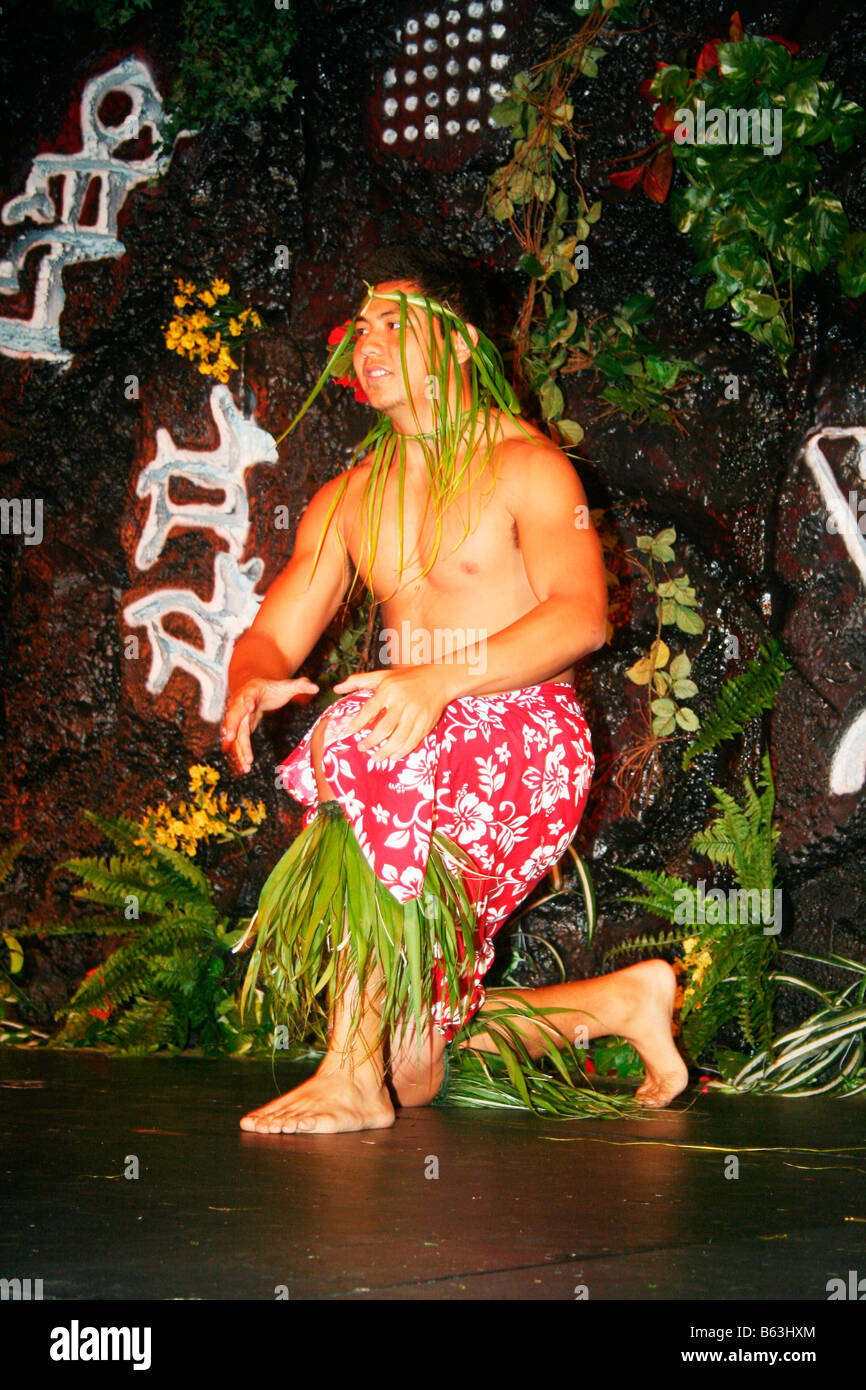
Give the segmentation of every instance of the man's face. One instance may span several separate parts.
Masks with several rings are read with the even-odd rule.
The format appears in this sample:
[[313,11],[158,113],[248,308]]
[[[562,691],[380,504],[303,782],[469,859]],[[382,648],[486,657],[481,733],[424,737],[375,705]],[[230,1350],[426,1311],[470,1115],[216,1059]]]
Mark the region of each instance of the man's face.
[[[404,373],[401,357],[400,332],[400,302],[382,296],[400,291],[406,294],[422,294],[414,283],[407,281],[378,283],[374,288],[374,298],[364,305],[355,320],[357,337],[353,357],[355,372],[373,407],[384,412],[400,411],[401,406],[412,409],[420,416],[429,411],[430,391],[429,329],[426,311],[411,304],[407,305],[405,343],[406,369]],[[442,333],[438,318],[434,320],[434,332],[438,345],[442,343]]]

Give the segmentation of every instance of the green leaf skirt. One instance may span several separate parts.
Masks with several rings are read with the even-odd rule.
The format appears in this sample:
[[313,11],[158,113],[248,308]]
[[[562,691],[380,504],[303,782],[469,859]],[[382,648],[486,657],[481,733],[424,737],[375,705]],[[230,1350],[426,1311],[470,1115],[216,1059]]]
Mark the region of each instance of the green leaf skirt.
[[[434,830],[421,896],[401,905],[370,867],[338,801],[320,802],[316,818],[303,829],[272,871],[262,890],[255,919],[257,933],[242,992],[242,1011],[259,979],[270,990],[272,1018],[288,1025],[290,1042],[303,1042],[314,1034],[325,1047],[333,1010],[343,999],[351,1009],[347,1043],[356,1036],[365,1008],[372,1004],[380,1020],[373,1039],[364,1029],[370,1048],[390,1037],[394,1043],[413,1024],[420,1054],[423,1037],[430,1024],[437,965],[453,1005],[467,993],[475,971],[475,914],[460,869],[473,866],[460,846]],[[505,990],[498,1010],[475,1015],[445,1048],[445,1078],[434,1104],[523,1109],[552,1118],[582,1118],[638,1114],[643,1110],[633,1098],[587,1082],[573,1047],[546,1016],[562,1010],[536,1008],[520,995]],[[538,1024],[545,1036],[542,1058],[533,1058],[526,1043],[526,1025]],[[481,1031],[489,1035],[497,1051],[484,1053],[459,1046]]]
[[462,848],[434,830],[421,896],[401,904],[372,870],[338,801],[320,802],[317,816],[299,835],[272,871],[261,892],[256,917],[258,930],[242,993],[242,1009],[260,976],[272,993],[272,1016],[289,1026],[291,1040],[299,1041],[312,1032],[324,1038],[333,1007],[351,992],[353,996],[349,1040],[358,1032],[364,995],[380,1015],[375,1044],[414,1023],[419,1049],[434,1000],[434,969],[438,965],[454,1004],[473,980],[475,964],[475,912],[459,869],[472,865]]

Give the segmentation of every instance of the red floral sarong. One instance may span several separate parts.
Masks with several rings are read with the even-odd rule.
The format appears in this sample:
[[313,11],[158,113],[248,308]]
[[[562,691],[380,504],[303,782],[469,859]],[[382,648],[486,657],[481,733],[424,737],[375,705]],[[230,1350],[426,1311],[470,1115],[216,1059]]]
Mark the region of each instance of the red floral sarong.
[[571,683],[549,682],[490,695],[461,697],[448,705],[434,729],[410,754],[378,763],[356,745],[370,731],[342,732],[373,691],[357,690],[328,706],[279,769],[282,785],[306,807],[304,826],[313,820],[319,800],[309,746],[316,724],[327,718],[322,765],[326,780],[350,822],[364,856],[378,878],[401,904],[421,896],[432,831],[436,829],[465,849],[479,873],[464,873],[467,892],[477,912],[475,976],[461,1001],[450,1000],[444,978],[437,968],[432,1019],[447,1039],[453,1037],[485,1001],[481,980],[494,960],[494,933],[562,855],[576,832],[585,805],[595,764],[589,729]]

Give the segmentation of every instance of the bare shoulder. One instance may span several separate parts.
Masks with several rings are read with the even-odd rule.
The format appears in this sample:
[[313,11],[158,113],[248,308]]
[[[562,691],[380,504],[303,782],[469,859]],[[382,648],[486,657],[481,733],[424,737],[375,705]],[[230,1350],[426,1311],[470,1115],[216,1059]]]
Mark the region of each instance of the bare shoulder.
[[538,499],[540,495],[568,495],[582,493],[580,479],[574,465],[562,449],[536,426],[527,421],[521,421],[521,427],[507,421],[507,432],[494,451],[491,461],[503,501],[512,509],[514,504]]
[[343,471],[322,485],[313,496],[305,509],[303,518],[323,526],[329,519],[329,530],[334,529],[342,539],[351,529],[351,519],[356,515],[365,481],[370,469],[370,461],[366,458],[355,465]]

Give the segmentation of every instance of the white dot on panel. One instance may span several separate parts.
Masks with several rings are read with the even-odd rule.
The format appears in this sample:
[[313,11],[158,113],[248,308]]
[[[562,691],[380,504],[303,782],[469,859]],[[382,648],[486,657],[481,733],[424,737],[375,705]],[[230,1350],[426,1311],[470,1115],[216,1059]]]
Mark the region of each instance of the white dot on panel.
[[446,123],[445,130],[450,135],[455,135],[459,133],[460,129],[460,124],[458,121],[451,119]]
[[466,129],[470,132],[477,132],[480,128],[480,122],[475,118],[470,118],[466,123]]
[[503,10],[504,6],[504,0],[490,0],[490,7],[492,11],[497,13]]
[[405,26],[407,34],[416,34],[419,29],[418,21],[414,19],[409,19]]
[[491,83],[488,89],[490,96],[496,101],[502,100],[507,94],[506,88],[500,83]]
[[386,72],[384,78],[384,86],[392,86],[397,82],[396,73],[394,68],[389,68]]
[[405,45],[404,52],[409,56],[415,56],[418,52],[418,45],[415,43],[408,43]]
[[439,94],[435,92],[429,92],[425,98],[425,102],[428,107],[435,107],[439,105],[440,99]]
[[480,100],[481,94],[480,88],[476,87],[470,87],[467,92],[467,98],[471,103],[476,103]]
[[447,23],[452,24],[459,24],[461,17],[460,11],[452,9],[448,11],[447,10],[445,18]]
[[418,130],[414,125],[410,125],[405,128],[404,133],[406,139],[413,142],[418,136]]
[[493,24],[491,27],[491,31],[492,37],[496,40],[501,39],[506,33],[506,29],[504,25],[500,24]]
[[459,91],[455,88],[449,88],[445,95],[447,104],[450,106],[454,106],[458,104],[460,97]]
[[460,64],[455,59],[450,59],[445,66],[446,73],[451,76],[455,76],[459,74],[460,70]]
[[438,14],[434,12],[429,12],[425,17],[425,26],[432,29],[438,28],[440,22],[440,18]]
[[490,65],[493,69],[498,71],[503,69],[509,64],[509,56],[504,54],[494,53],[490,59]]
[[393,144],[397,138],[397,132],[391,128],[387,128],[383,130],[382,139],[385,144]]
[[435,140],[439,138],[439,129],[438,120],[435,115],[429,115],[425,118],[424,133],[425,139],[430,140]]
[[451,32],[449,32],[446,36],[445,40],[447,45],[452,48],[459,46],[460,39],[458,34]]
[[413,85],[417,79],[417,73],[413,70],[407,70],[404,76],[404,82],[408,85]]
[[438,68],[434,65],[426,65],[423,70],[423,74],[426,79],[430,81],[434,80],[438,75]]
[[406,97],[404,103],[405,109],[409,111],[414,111],[418,105],[418,97],[413,94]]
[[468,69],[473,72],[478,72],[481,70],[482,64],[480,59],[476,57],[472,57],[468,59],[467,64]]
[[394,98],[389,98],[384,103],[384,112],[386,116],[393,116],[396,112],[398,108],[398,103]]
[[474,19],[482,17],[484,10],[484,4],[475,0],[475,2],[468,5],[467,10],[469,17]]
[[426,38],[423,45],[425,51],[429,53],[435,52],[439,46],[439,41],[434,38]]
[[471,43],[481,43],[483,38],[482,30],[478,28],[471,28],[467,34],[467,40]]

